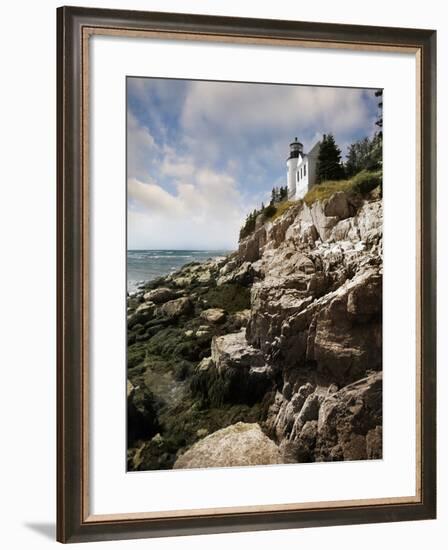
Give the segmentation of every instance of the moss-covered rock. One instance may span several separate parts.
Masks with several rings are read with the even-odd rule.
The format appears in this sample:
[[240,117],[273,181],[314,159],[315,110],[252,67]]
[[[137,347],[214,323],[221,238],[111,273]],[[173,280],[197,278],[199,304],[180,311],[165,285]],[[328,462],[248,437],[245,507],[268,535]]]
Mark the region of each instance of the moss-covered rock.
[[203,298],[209,308],[221,308],[232,314],[238,311],[250,308],[250,290],[242,285],[236,284],[224,284],[218,287],[210,288]]

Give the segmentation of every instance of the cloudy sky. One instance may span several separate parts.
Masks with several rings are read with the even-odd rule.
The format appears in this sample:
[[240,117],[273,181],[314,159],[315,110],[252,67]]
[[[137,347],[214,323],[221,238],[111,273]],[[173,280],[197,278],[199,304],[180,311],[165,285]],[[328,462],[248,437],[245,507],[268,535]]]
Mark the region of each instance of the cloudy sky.
[[286,160],[290,143],[295,136],[303,143],[305,152],[325,133],[332,132],[344,154],[349,144],[361,137],[373,135],[377,104],[373,90],[299,86],[141,78],[127,78],[128,249],[236,249],[239,228],[247,213],[269,199],[272,187],[286,184]]

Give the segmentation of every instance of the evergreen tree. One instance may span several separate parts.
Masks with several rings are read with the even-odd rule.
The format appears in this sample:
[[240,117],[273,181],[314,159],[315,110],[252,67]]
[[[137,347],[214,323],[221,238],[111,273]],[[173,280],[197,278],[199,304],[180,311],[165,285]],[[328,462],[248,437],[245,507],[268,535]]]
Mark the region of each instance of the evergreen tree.
[[345,166],[346,177],[351,177],[363,170],[367,170],[372,171],[380,169],[382,165],[382,135],[378,131],[371,140],[366,137],[350,145]]
[[270,204],[273,205],[281,201],[282,199],[282,188],[274,187],[272,190],[271,195],[271,199]]
[[375,93],[375,97],[379,98],[378,99],[378,111],[377,120],[375,123],[378,127],[380,136],[382,136],[383,118],[382,112],[383,104],[383,91],[382,89],[378,89]]
[[341,152],[339,148],[336,144],[333,136],[331,133],[325,136],[325,133],[321,142],[319,151],[316,172],[317,170],[317,182],[319,183],[324,181],[339,180],[344,177],[344,169],[341,163]]
[[356,143],[352,143],[349,148],[348,153],[346,156],[347,159],[345,163],[345,168],[346,176],[349,178],[359,172],[359,167]]
[[370,164],[368,169],[375,170],[382,169],[382,162],[383,140],[382,130],[375,134],[371,141],[371,146],[370,157],[369,162]]

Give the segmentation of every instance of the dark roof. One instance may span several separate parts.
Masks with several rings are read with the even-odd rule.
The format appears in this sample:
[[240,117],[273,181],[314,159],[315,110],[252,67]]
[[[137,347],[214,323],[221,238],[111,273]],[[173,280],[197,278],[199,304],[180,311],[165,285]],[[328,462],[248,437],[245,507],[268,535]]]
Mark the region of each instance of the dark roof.
[[290,143],[290,148],[293,145],[299,145],[303,147],[303,144],[295,138],[295,140]]

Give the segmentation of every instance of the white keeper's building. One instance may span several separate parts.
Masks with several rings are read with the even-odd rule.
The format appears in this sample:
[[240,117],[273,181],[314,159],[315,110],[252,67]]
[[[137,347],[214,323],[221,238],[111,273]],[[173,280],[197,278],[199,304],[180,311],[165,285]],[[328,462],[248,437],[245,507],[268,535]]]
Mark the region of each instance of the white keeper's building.
[[287,175],[288,199],[293,200],[298,200],[304,197],[309,190],[316,184],[316,168],[320,145],[318,141],[306,155],[303,151],[303,146],[296,137],[294,141],[290,145],[290,153],[287,162]]

